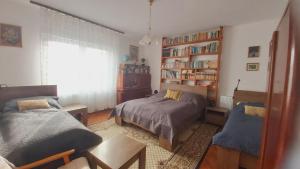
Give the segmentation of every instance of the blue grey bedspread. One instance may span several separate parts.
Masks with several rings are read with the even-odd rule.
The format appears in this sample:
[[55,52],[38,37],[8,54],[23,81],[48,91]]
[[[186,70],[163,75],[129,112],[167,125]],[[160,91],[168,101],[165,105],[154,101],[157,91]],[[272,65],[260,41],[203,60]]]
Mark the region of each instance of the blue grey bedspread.
[[245,104],[250,105],[263,107],[263,105],[258,103],[241,103],[233,109],[222,131],[216,134],[213,138],[213,143],[211,144],[218,145],[224,147],[229,148],[248,153],[255,156],[258,156],[260,148],[261,137],[263,122],[263,118],[255,116],[251,116],[244,114],[244,108]]
[[74,118],[69,113],[56,109],[43,109],[38,110],[32,110],[24,112],[16,112],[0,113],[0,155],[6,158],[17,166],[23,165],[49,156],[58,153],[71,149],[75,149],[77,153],[81,153],[89,148],[98,144],[102,141],[101,137],[93,133]]

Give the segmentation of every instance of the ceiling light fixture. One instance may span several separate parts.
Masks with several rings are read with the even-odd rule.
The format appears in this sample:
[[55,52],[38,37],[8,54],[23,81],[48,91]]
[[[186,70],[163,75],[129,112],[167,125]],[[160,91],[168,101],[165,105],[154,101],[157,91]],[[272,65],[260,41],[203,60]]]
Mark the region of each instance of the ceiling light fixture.
[[149,8],[149,23],[148,32],[143,37],[140,41],[139,44],[144,46],[147,45],[151,45],[152,38],[151,31],[152,27],[151,24],[152,10],[151,12],[152,5],[154,0],[149,0],[149,5],[150,3]]

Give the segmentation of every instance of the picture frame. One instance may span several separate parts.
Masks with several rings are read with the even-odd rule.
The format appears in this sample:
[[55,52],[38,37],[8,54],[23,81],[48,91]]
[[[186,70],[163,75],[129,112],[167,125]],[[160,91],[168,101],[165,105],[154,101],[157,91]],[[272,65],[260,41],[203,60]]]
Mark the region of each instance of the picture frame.
[[19,26],[7,24],[0,23],[0,46],[21,47],[20,48],[22,47],[22,30],[21,26]]
[[259,63],[247,63],[246,68],[247,71],[259,71]]
[[248,49],[248,58],[255,58],[259,57],[260,51],[260,46],[250,46]]
[[127,60],[132,61],[138,62],[136,61],[138,61],[138,57],[139,49],[137,46],[131,45],[129,47],[129,59]]

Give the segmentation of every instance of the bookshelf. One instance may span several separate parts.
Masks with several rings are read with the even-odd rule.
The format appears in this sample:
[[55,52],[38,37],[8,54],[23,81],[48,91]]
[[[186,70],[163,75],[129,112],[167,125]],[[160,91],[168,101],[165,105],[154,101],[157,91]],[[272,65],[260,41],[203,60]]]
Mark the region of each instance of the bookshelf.
[[182,85],[186,85],[195,86],[199,85],[208,87],[208,96],[209,104],[213,106],[217,104],[218,99],[218,95],[220,74],[220,63],[222,52],[223,31],[223,27],[220,27],[206,31],[201,31],[196,33],[192,33],[170,37],[163,37],[162,42],[161,69],[161,83],[174,83]]

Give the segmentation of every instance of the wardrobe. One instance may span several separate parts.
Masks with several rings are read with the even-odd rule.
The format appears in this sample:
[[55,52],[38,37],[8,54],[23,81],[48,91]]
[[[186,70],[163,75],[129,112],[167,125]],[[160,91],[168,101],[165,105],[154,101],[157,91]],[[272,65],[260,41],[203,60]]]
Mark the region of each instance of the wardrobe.
[[296,127],[297,122],[296,120],[300,115],[300,57],[299,53],[300,47],[300,0],[291,0],[276,30],[273,34],[272,40],[270,44],[270,58],[269,67],[270,71],[268,91],[267,112],[265,119],[265,124],[263,134],[263,138],[261,146],[261,152],[259,161],[259,169],[272,169],[287,168],[283,166],[286,161],[296,133],[300,131]]

